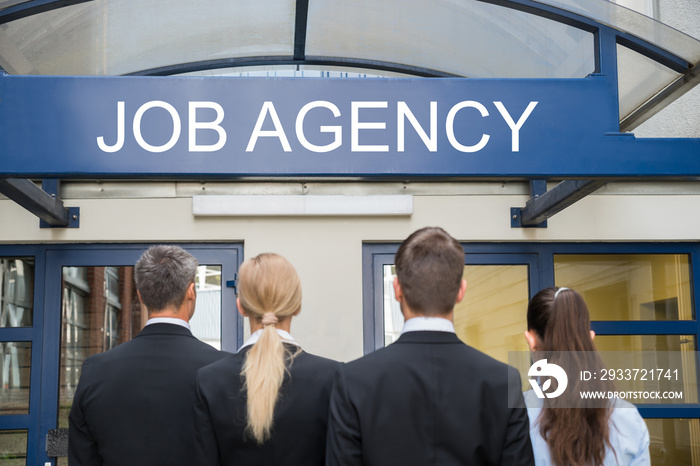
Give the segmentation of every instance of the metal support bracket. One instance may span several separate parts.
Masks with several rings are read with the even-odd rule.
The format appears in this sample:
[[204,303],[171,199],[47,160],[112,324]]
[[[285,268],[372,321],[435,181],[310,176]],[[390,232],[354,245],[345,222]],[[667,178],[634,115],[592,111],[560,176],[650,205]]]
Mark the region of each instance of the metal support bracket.
[[[523,227],[542,228],[547,228],[547,222],[545,219],[543,222],[533,225],[521,225],[521,214],[522,208],[517,208],[513,207],[511,210],[511,228]],[[530,194],[531,200],[543,195],[547,192],[547,180],[530,180]]]
[[47,186],[52,186],[56,192],[51,194],[36,186],[30,179],[18,179],[6,178],[0,180],[0,192],[41,219],[40,228],[79,228],[80,211],[78,207],[65,208],[61,199],[57,197],[59,185],[58,180],[47,181]]
[[[534,194],[524,207],[520,208],[515,207],[510,210],[512,228],[531,227],[546,227],[546,224],[542,225],[547,219],[586,196],[592,193],[606,184],[606,182],[601,180],[567,180],[561,182],[551,190],[538,195]],[[532,185],[533,181],[531,184],[531,192],[535,193]],[[542,189],[540,184],[538,189]]]

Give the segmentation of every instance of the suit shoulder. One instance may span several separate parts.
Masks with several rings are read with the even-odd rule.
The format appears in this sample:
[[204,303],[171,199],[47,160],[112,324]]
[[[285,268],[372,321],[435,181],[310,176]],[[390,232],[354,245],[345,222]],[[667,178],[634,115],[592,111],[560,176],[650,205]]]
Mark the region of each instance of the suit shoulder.
[[316,379],[325,379],[332,380],[337,370],[341,363],[337,361],[302,351],[293,357],[290,367],[292,376],[296,375],[305,374]]
[[130,352],[135,350],[133,340],[131,340],[120,344],[117,346],[106,351],[94,354],[86,358],[83,364],[86,366],[97,366],[103,364],[109,364],[110,361],[119,359],[124,355],[129,354]]
[[194,344],[202,354],[206,354],[211,356],[215,358],[215,359],[219,359],[230,353],[225,352],[217,349],[210,345],[198,339],[192,335],[191,340],[193,340]]
[[218,352],[220,357],[214,361],[200,368],[197,372],[203,376],[211,374],[217,374],[222,372],[232,372],[239,373],[245,360],[243,355],[225,352]]
[[511,366],[494,358],[482,352],[471,346],[465,344],[463,347],[466,356],[470,358],[476,364],[486,367],[490,367],[504,370]]
[[336,368],[342,364],[338,361],[328,358],[320,356],[303,351],[298,356],[307,360],[315,365],[322,367]]
[[371,353],[366,354],[354,360],[342,364],[342,371],[347,374],[357,373],[362,374],[366,373],[367,369],[389,364],[393,361],[404,359],[399,353],[396,346],[392,345],[375,350]]
[[[450,360],[452,365],[463,367],[470,367],[473,371],[486,377],[519,377],[516,369],[466,344],[461,343],[453,345],[439,345],[444,349],[441,353],[443,360]],[[345,364],[343,369],[344,373],[356,373],[360,375],[364,374],[369,370],[381,367],[393,367],[403,362],[410,365],[415,353],[409,354],[404,346],[394,344],[375,351]]]

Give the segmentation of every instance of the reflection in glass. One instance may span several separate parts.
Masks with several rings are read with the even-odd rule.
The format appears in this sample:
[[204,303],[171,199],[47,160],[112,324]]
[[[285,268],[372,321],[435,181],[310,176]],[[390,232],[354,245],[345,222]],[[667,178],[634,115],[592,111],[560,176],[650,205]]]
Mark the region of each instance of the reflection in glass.
[[681,74],[651,59],[618,44],[617,46],[618,68],[619,112],[620,119],[627,116],[657,91],[664,88],[678,78]]
[[589,32],[535,15],[485,2],[467,1],[458,2],[447,0],[397,2],[389,0],[354,2],[338,0],[328,0],[321,2],[310,2],[309,9],[306,42],[306,56],[358,59],[401,64],[475,78],[583,78],[595,70],[594,36]]
[[216,348],[221,350],[221,266],[199,266],[196,280],[197,298],[195,312],[190,322],[191,328],[194,336]]
[[455,328],[458,336],[466,343],[502,362],[508,362],[508,351],[527,351],[528,347],[523,334],[526,329],[526,314],[529,297],[528,270],[527,265],[466,265],[464,275],[468,285],[464,300],[455,306]]
[[30,378],[31,368],[31,342],[0,342],[0,380],[2,384],[0,387],[0,415],[19,414],[27,414],[29,410]]
[[383,269],[384,303],[384,329],[385,339],[384,343],[386,347],[398,339],[404,322],[404,319],[394,293],[393,282],[396,274],[394,265],[385,265]]
[[27,448],[27,430],[0,430],[0,466],[26,466]]
[[[455,307],[454,322],[457,335],[467,344],[503,362],[508,362],[508,351],[527,351],[527,345],[523,333],[526,329],[526,313],[529,296],[528,289],[528,267],[524,265],[467,265],[464,269],[464,277],[467,281],[468,285],[464,300]],[[395,275],[394,267],[386,265],[384,269],[384,313],[385,345],[389,344],[398,338],[403,324],[403,319],[398,304],[395,300],[392,283]]]
[[295,3],[290,0],[278,1],[260,0],[256,1],[232,0],[213,4],[186,0],[151,1],[129,0],[116,2],[107,0],[94,0],[47,11],[3,24],[0,30],[0,65],[11,74],[50,75],[120,75],[157,67],[210,60],[244,57],[290,57],[294,52]]
[[677,465],[700,466],[700,420],[696,419],[646,419],[650,437],[650,454],[652,466]]
[[[698,403],[698,383],[696,341],[695,336],[672,335],[596,335],[594,342],[608,368],[618,367],[607,357],[606,352],[616,352],[623,351],[636,353],[640,359],[629,367],[643,369],[673,369],[679,366],[680,372],[679,377],[682,382],[682,388],[684,399],[670,400],[631,400],[636,403]],[[634,390],[649,391],[660,391],[674,390],[678,388],[662,378],[660,381],[638,381],[634,385]]]
[[338,67],[319,65],[300,65],[296,64],[292,65],[283,64],[281,65],[268,65],[222,68],[195,71],[178,74],[178,76],[211,76],[242,77],[271,77],[326,78],[369,78],[392,77],[407,77],[408,75],[389,71],[346,67]]
[[573,288],[583,296],[589,308],[592,320],[646,320],[650,321],[683,320],[692,320],[694,315],[691,292],[690,265],[689,255],[684,254],[620,254],[616,255],[554,255],[555,285]]
[[73,397],[78,385],[83,362],[88,356],[108,350],[137,335],[147,320],[146,311],[141,309],[133,279],[133,267],[63,267],[63,291],[61,337],[61,361],[59,405],[60,404],[59,427],[67,427],[67,417]]
[[2,258],[0,262],[0,327],[28,327],[32,326],[34,280],[34,260],[25,258],[21,259]]
[[[87,357],[110,349],[137,336],[148,320],[147,311],[139,302],[133,277],[133,267],[63,267],[63,291],[61,337],[61,365],[59,399],[59,418],[58,427],[67,427],[70,408],[80,377],[83,362]],[[221,348],[221,266],[200,266],[195,279],[197,294],[196,310],[190,324],[194,336],[217,348]]]

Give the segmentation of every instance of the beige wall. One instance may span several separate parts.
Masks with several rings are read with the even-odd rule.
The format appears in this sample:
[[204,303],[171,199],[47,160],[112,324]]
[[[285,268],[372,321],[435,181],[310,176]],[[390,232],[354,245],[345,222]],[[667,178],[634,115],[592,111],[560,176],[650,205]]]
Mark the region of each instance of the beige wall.
[[[700,234],[700,187],[695,183],[636,183],[609,185],[550,219],[548,229],[510,229],[509,208],[523,205],[528,199],[526,183],[322,183],[119,183],[64,183],[63,194],[66,206],[78,206],[81,210],[80,229],[39,229],[37,218],[6,199],[0,200],[0,243],[107,242],[207,242],[243,241],[245,258],[267,251],[282,253],[296,266],[303,280],[304,294],[302,314],[294,321],[293,334],[309,351],[341,360],[354,359],[362,354],[362,243],[376,241],[400,241],[414,230],[427,225],[440,225],[461,241],[697,241]],[[228,194],[414,194],[414,215],[402,217],[194,217],[192,211],[192,195],[205,193]]]

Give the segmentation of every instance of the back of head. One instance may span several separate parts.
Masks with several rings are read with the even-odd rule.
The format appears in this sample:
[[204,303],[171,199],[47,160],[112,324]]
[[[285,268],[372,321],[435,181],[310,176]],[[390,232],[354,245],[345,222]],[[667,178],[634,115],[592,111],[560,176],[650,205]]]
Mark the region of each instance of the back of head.
[[[576,397],[580,391],[578,375],[582,370],[597,370],[603,366],[591,337],[589,311],[581,295],[572,289],[551,287],[542,290],[533,297],[528,306],[527,319],[528,330],[535,333],[540,342],[536,351],[545,353],[552,362],[558,362],[568,374],[569,384],[566,394],[554,399],[547,399],[539,419],[540,433],[547,442],[554,465],[602,465],[605,457],[606,444],[610,448],[608,420],[610,416],[610,408],[584,406]],[[604,382],[597,380],[589,382],[586,389],[605,390],[609,388]]]
[[297,272],[288,260],[277,254],[265,253],[245,261],[239,270],[239,299],[242,308],[250,318],[259,320],[263,326],[262,334],[253,347],[248,350],[242,373],[244,377],[247,397],[247,430],[258,443],[263,443],[270,435],[272,429],[274,410],[284,376],[285,368],[285,351],[282,341],[275,328],[277,322],[298,313],[301,307],[301,283]]
[[239,272],[239,297],[242,306],[251,317],[261,319],[265,313],[272,313],[279,317],[285,317],[290,316],[299,310],[301,306],[301,283],[298,275],[292,264],[285,257],[272,253],[264,253],[245,261],[242,265]]
[[534,331],[541,341],[540,351],[595,351],[595,346],[590,336],[590,322],[589,311],[583,297],[575,291],[567,288],[558,288],[550,287],[542,290],[533,297],[528,305],[527,318],[528,329]]
[[141,257],[136,264],[134,270],[134,276],[137,289],[144,304],[148,308],[149,315],[171,307],[178,308],[182,304],[189,286],[195,280],[198,264],[197,260],[185,250],[177,246],[167,245],[151,246]]
[[426,316],[439,316],[447,314],[453,310],[461,284],[464,267],[464,251],[459,243],[440,227],[428,227],[416,231],[403,241],[398,250],[395,257],[395,264],[397,277],[407,304],[413,312]]

